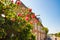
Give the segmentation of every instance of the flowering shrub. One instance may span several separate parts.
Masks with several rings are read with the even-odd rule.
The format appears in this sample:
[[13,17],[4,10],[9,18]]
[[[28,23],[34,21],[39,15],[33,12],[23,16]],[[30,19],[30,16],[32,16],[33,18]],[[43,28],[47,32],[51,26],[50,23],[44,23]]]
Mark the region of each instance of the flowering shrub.
[[[0,1],[0,40],[35,40],[35,37],[30,30],[32,30],[33,26],[33,20],[32,22],[33,18],[36,18],[34,17],[36,16],[31,14],[32,9],[26,9],[23,7],[21,7],[21,2],[19,1],[17,1],[15,5],[13,2],[13,0],[10,1],[9,3],[7,0],[7,4],[5,1]],[[19,9],[19,10],[18,11],[18,9]],[[37,21],[36,20],[36,22],[37,22]]]

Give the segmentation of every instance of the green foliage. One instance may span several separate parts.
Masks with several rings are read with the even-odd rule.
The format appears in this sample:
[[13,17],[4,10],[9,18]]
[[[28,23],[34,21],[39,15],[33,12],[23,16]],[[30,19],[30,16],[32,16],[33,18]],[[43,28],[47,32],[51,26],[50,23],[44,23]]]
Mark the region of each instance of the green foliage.
[[47,33],[46,34],[48,33],[48,28],[44,27],[41,29],[43,30]]
[[60,37],[60,32],[56,33],[55,32],[55,36]]
[[[17,16],[17,13],[15,11],[14,8],[16,8],[16,7],[18,8],[18,6],[16,4],[13,4],[14,3],[8,2],[8,1],[6,2],[6,0],[2,0],[0,1],[0,40],[30,40],[31,39],[31,40],[35,40],[35,37],[30,30],[32,30],[33,27],[33,25],[29,23],[30,20],[29,21],[25,20],[25,16],[26,16],[26,14],[28,14],[28,11],[27,11],[23,14],[23,17],[20,16]],[[20,9],[19,11],[21,11]],[[4,15],[2,16],[2,14]],[[27,13],[25,14],[25,13]],[[23,12],[23,11],[22,11]],[[4,16],[4,17],[3,17]]]

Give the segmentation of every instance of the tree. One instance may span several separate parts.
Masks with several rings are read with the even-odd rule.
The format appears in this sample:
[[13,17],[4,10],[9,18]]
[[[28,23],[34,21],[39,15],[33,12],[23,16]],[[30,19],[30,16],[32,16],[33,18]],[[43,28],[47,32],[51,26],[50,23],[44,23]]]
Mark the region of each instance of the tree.
[[60,37],[60,32],[56,33],[54,35],[58,37]]
[[47,27],[43,27],[42,30],[45,31],[45,39],[44,40],[48,39],[47,38],[48,28]]
[[44,30],[47,35],[48,32],[48,28],[47,27],[43,27],[42,30]]
[[[16,5],[15,3],[14,5],[13,0],[9,1],[5,0],[0,0],[0,40],[35,40],[35,36],[33,35],[31,31],[33,27],[33,25],[29,22],[35,18],[32,18],[31,15],[32,15],[31,12],[33,10],[26,8],[28,9],[25,9],[20,6],[21,2],[17,1]],[[20,12],[16,12],[16,9],[19,11]],[[16,8],[20,8],[20,10],[19,10]],[[29,14],[28,15],[28,13],[29,13]]]

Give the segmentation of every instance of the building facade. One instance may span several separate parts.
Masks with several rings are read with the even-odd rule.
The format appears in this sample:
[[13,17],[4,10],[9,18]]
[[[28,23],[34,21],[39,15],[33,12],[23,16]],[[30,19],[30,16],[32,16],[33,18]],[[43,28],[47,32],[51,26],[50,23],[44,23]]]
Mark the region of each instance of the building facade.
[[36,40],[45,40],[46,35],[44,30],[42,30],[43,26],[41,25],[37,25],[35,22],[34,27],[32,31],[36,36]]
[[[46,35],[44,30],[42,30],[43,26],[41,22],[42,21],[39,21],[40,20],[36,17],[37,20],[40,22],[40,25],[39,25],[36,23],[33,24],[34,26],[32,30],[32,33],[36,35],[36,40],[45,40]],[[25,8],[27,8],[22,2],[21,6]],[[15,1],[19,1],[21,0],[17,0]],[[19,11],[19,10],[18,9],[18,11]]]

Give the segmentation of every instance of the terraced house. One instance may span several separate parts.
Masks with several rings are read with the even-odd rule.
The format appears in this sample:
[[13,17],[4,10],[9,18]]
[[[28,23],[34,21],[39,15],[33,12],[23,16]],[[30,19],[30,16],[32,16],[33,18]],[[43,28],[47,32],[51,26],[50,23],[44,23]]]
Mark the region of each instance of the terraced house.
[[[36,23],[32,24],[34,25],[34,27],[33,29],[32,32],[34,34],[36,35],[36,40],[46,40],[45,38],[46,38],[46,34],[44,30],[41,29],[43,28],[43,25],[42,25],[41,20],[38,19],[36,16],[35,19],[37,19],[39,23],[39,24]],[[21,5],[20,6],[27,9],[27,7],[21,1]],[[32,11],[31,14],[35,14]],[[16,1],[20,1],[20,0],[16,0]],[[19,8],[17,12],[20,10]],[[40,24],[40,25],[39,25]]]
[[[40,23],[38,24],[37,23],[33,22],[34,28],[32,29],[32,32],[36,36],[36,40],[47,40],[45,39],[46,38],[46,32],[44,30],[41,29],[45,26],[42,25],[41,20],[39,20],[39,18],[35,17],[36,20]],[[21,5],[20,6],[23,7],[23,9],[27,9],[28,7],[27,7],[21,2]],[[15,10],[15,12],[19,13],[18,12],[21,12],[19,7],[19,9],[14,9]],[[31,14],[35,14],[32,11]],[[16,2],[21,0],[16,0]],[[34,20],[33,21],[34,21]]]

